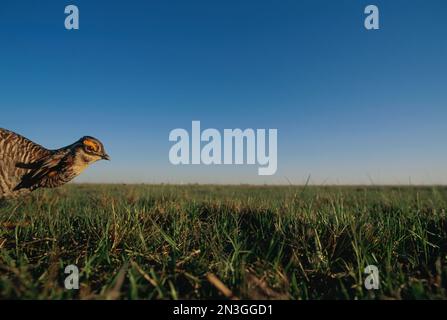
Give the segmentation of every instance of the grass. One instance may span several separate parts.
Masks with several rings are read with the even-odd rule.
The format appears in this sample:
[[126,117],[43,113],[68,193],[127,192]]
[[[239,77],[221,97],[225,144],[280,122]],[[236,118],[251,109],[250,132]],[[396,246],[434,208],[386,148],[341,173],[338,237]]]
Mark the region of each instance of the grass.
[[[27,198],[4,203],[0,207],[0,299],[205,299],[209,298],[280,299],[447,299],[447,221],[446,217],[447,187],[310,187],[125,185],[68,185],[60,189],[39,191]],[[76,264],[80,271],[80,290],[65,290],[64,285],[64,267]],[[363,268],[372,264],[379,268],[380,290],[365,290]]]

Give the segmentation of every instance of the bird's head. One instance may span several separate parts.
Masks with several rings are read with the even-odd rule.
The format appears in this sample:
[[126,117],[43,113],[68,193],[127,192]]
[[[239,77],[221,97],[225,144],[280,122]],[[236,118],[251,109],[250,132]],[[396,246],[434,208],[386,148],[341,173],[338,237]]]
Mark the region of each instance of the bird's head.
[[83,161],[88,164],[101,160],[110,160],[109,155],[105,151],[103,144],[97,139],[89,136],[85,136],[79,140],[76,144],[75,152],[77,156],[80,156]]

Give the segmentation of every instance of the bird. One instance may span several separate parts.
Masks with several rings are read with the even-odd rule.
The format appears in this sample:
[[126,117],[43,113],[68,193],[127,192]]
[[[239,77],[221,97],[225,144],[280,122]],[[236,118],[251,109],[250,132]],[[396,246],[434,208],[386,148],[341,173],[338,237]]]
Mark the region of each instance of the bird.
[[63,185],[75,178],[80,174],[90,165],[100,160],[110,160],[109,156],[106,152],[102,143],[96,138],[89,136],[84,136],[74,143],[60,149],[50,150],[14,132],[0,128],[0,199],[5,199],[18,197],[29,193],[40,188],[55,188]]

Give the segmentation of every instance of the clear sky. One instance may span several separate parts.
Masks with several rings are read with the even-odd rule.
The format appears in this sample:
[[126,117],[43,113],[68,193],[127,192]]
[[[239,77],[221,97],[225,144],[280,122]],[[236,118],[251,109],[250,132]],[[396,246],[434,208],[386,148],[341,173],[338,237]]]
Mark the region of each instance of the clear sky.
[[[447,183],[447,0],[380,1],[344,0],[317,1],[213,0],[94,1],[90,0],[54,1],[6,1],[0,5],[0,126],[18,132],[49,148],[65,146],[85,135],[92,135],[102,140],[113,162],[99,162],[86,171],[77,182],[144,182],[257,183],[304,183],[309,174],[313,183],[340,184]],[[275,176],[257,176],[257,166],[172,166],[167,155],[173,143],[168,140],[169,132],[176,127],[190,130],[192,120],[200,120],[203,128],[278,128],[278,170]],[[368,31],[363,27],[364,7],[373,3],[380,8],[380,30]],[[78,5],[80,12],[80,30],[67,32],[64,27],[64,7],[69,4]]]

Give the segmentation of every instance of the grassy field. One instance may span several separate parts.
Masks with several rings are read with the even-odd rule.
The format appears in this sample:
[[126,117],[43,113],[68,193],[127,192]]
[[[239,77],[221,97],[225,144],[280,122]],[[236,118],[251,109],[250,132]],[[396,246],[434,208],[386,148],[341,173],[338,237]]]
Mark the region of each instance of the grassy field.
[[[0,204],[0,298],[79,299],[203,299],[210,298],[271,299],[446,299],[447,275],[447,187],[296,187],[128,185],[69,185],[60,189],[39,191],[26,199]],[[80,290],[65,290],[64,285],[64,267],[73,264],[78,265],[80,272]],[[366,276],[362,270],[372,263],[380,270],[380,290],[366,290],[363,284]]]

